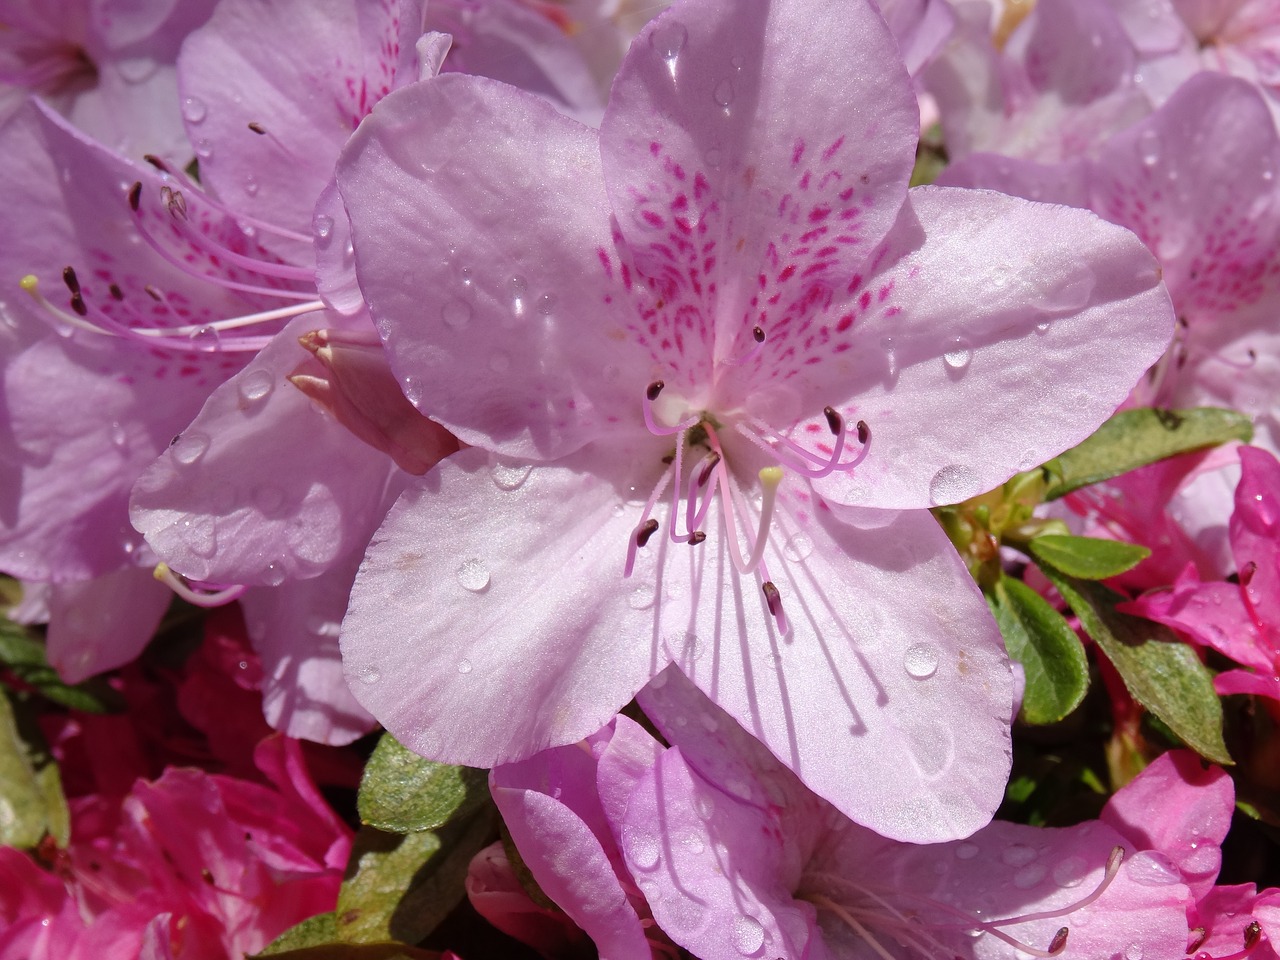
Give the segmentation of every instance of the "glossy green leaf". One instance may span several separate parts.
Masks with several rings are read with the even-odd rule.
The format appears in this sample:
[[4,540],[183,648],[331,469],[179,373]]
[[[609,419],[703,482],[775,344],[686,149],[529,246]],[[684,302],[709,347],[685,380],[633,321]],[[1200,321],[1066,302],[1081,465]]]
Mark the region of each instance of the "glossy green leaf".
[[257,956],[270,956],[283,953],[300,951],[306,948],[326,946],[338,942],[336,916],[331,912],[310,917],[286,931],[264,948]]
[[338,938],[346,942],[371,943],[394,941],[412,944],[422,941],[453,909],[464,895],[464,882],[470,859],[494,837],[494,816],[487,808],[466,819],[456,819],[439,830],[396,834],[365,827],[358,832],[335,912]]
[[1248,441],[1252,436],[1252,424],[1247,416],[1231,410],[1207,407],[1175,411],[1145,408],[1122,411],[1109,418],[1091,437],[1044,465],[1050,480],[1045,498],[1052,500],[1084,486],[1105,480],[1166,458],[1235,440]]
[[1145,547],[1118,541],[1068,535],[1046,534],[1029,540],[1029,552],[1042,566],[1047,565],[1066,575],[1083,579],[1098,580],[1116,576],[1132,568],[1149,556],[1151,551]]
[[68,842],[70,830],[68,807],[61,786],[59,770],[34,723],[23,723],[7,696],[0,693],[0,845],[34,849],[48,833],[62,847]]
[[436,763],[413,753],[397,741],[389,732],[382,736],[365,769],[358,797],[358,810],[363,822],[385,832],[408,833],[436,829],[456,818],[466,817],[488,803],[487,770]]
[[124,707],[123,698],[100,677],[75,685],[65,684],[46,660],[44,643],[35,637],[28,628],[0,618],[0,663],[27,686],[35,688],[44,697],[62,705],[85,712],[98,713],[119,712]]
[[1063,576],[1050,569],[1045,569],[1088,633],[1118,671],[1131,695],[1190,747],[1209,760],[1222,764],[1232,763],[1223,738],[1223,707],[1214,689],[1211,674],[1190,646],[1180,641],[1169,628],[1148,620],[1120,613],[1114,608],[1121,597],[1101,584]]
[[278,960],[401,960],[438,960],[440,954],[395,942],[361,943],[350,943],[339,941],[337,931],[337,918],[335,913],[325,913],[304,920],[280,936],[255,957],[274,957]]
[[1026,682],[1020,717],[1029,724],[1049,724],[1061,720],[1077,707],[1087,692],[1089,679],[1087,659],[1079,639],[1061,615],[1035,591],[1019,580],[1005,576],[997,583],[993,594],[987,596],[1011,657],[1023,666]]

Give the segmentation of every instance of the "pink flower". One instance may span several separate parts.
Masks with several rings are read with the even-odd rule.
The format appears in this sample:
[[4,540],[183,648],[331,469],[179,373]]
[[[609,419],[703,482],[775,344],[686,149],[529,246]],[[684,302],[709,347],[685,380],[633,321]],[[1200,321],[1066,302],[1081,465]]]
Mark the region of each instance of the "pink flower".
[[919,130],[914,96],[881,18],[866,4],[751,4],[728,9],[690,1],[672,8],[643,30],[619,72],[599,135],[531,96],[481,79],[446,75],[389,95],[349,143],[338,182],[351,216],[360,282],[408,399],[468,445],[402,494],[365,557],[342,630],[343,657],[358,700],[421,754],[486,766],[586,737],[671,661],[849,816],[894,836],[922,840],[969,834],[991,816],[1006,772],[1012,685],[999,636],[975,588],[925,507],[967,498],[1083,438],[1120,400],[1169,336],[1168,305],[1149,258],[1131,236],[1082,214],[969,191],[905,190]]

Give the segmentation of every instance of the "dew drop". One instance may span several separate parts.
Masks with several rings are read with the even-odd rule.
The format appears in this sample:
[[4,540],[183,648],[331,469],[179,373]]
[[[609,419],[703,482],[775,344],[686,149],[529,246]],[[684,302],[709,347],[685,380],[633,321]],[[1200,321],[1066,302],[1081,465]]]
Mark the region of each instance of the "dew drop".
[[1151,128],[1147,128],[1140,133],[1137,139],[1137,147],[1139,156],[1143,164],[1148,167],[1153,167],[1159,162],[1161,154],[1161,148],[1159,135],[1157,131]]
[[456,298],[451,298],[444,303],[441,309],[441,316],[446,325],[456,330],[466,327],[470,320],[472,315],[471,307],[463,300]]
[[277,561],[273,561],[268,563],[264,570],[263,579],[270,586],[279,586],[286,578],[286,573],[283,565]]
[[188,516],[182,520],[181,524],[183,529],[183,542],[192,553],[203,558],[210,558],[216,553],[217,547],[216,533],[212,522],[200,522],[195,518]]
[[650,35],[650,46],[658,56],[669,61],[676,59],[688,40],[688,32],[684,24],[673,19],[659,25]]
[[206,138],[199,138],[194,145],[194,151],[199,159],[207,160],[212,156],[213,150],[211,142]]
[[127,444],[128,436],[124,426],[118,422],[113,421],[110,426],[110,439],[112,444],[118,448],[122,448]]
[[736,918],[732,930],[731,936],[733,944],[740,954],[744,956],[754,956],[762,949],[764,941],[764,928],[756,919],[750,916],[743,915]]
[[1133,943],[1127,946],[1124,951],[1125,960],[1143,960],[1144,952],[1142,947],[1139,944]]
[[313,219],[313,231],[316,237],[322,240],[328,239],[331,235],[334,225],[334,221],[332,217],[324,214],[317,214]]
[[494,483],[499,489],[508,491],[515,490],[522,486],[531,474],[532,464],[508,464],[496,462],[491,465],[491,477]]
[[1003,850],[1001,856],[1002,861],[1009,866],[1022,867],[1031,863],[1036,857],[1035,849],[1023,844],[1013,844]]
[[1153,851],[1139,851],[1126,862],[1126,870],[1131,881],[1147,886],[1160,886],[1179,882],[1181,878],[1179,871],[1164,855]]
[[714,803],[710,796],[703,794],[699,794],[694,801],[694,809],[698,816],[705,820],[710,819],[714,812]]
[[949,343],[943,358],[946,365],[949,369],[956,371],[963,371],[967,369],[972,359],[973,353],[971,346],[963,337],[955,337]]
[[456,576],[459,583],[464,589],[473,592],[481,592],[487,589],[490,583],[490,572],[486,565],[477,558],[471,558],[463,562],[457,569]]
[[189,336],[189,341],[193,349],[202,352],[217,352],[220,347],[220,336],[216,328],[210,325],[205,325],[198,329]]
[[195,97],[185,97],[182,102],[181,111],[183,116],[188,122],[195,123],[200,123],[207,117],[207,106],[203,100]]
[[797,534],[787,540],[783,548],[783,555],[788,561],[799,562],[810,556],[813,550],[813,542],[806,534]]
[[699,856],[706,851],[706,847],[704,840],[699,836],[695,834],[690,834],[684,838],[683,845],[692,855]]
[[715,717],[705,713],[700,715],[699,720],[704,729],[710,733],[715,733],[719,728],[719,724]]
[[911,645],[904,654],[904,668],[909,675],[916,679],[928,679],[936,673],[938,666],[938,651],[932,644],[922,642]]
[[537,308],[539,313],[543,316],[550,316],[554,309],[557,301],[554,294],[548,293],[539,298]]
[[1087,862],[1080,856],[1070,856],[1060,861],[1053,867],[1052,876],[1055,883],[1062,887],[1075,887],[1082,883],[1089,870]]
[[263,399],[273,391],[274,381],[270,372],[265,369],[256,369],[246,373],[239,379],[238,390],[241,397],[246,401],[254,403]]
[[472,672],[473,667],[470,661],[464,658],[457,663],[457,672],[464,675]]
[[628,604],[632,609],[639,610],[647,609],[653,606],[655,599],[655,592],[652,586],[645,584],[640,584],[633,589],[628,598]]
[[380,670],[376,666],[370,665],[362,665],[353,670],[355,678],[361,683],[368,685],[376,684],[381,678]]
[[200,433],[188,433],[180,436],[170,449],[175,460],[184,465],[194,464],[204,456],[210,445],[209,437]]
[[250,197],[255,197],[259,191],[259,185],[256,177],[250,173],[245,176],[243,182],[243,187],[246,194]]
[[155,59],[143,56],[119,60],[116,65],[120,76],[129,83],[134,84],[141,83],[152,77],[159,70],[159,62]]
[[735,94],[734,86],[731,80],[726,78],[719,81],[716,85],[713,92],[713,98],[716,104],[721,107],[726,109],[732,104]]
[[650,870],[657,866],[660,856],[660,843],[655,835],[645,832],[637,831],[630,831],[627,838],[627,849],[629,858],[634,865],[640,869]]
[[969,842],[965,842],[956,846],[954,852],[957,859],[966,861],[971,860],[977,857],[980,851],[978,845]]
[[423,389],[420,379],[410,376],[405,378],[402,386],[406,397],[412,404],[416,405],[421,402],[423,394]]
[[931,480],[929,490],[930,499],[935,506],[954,504],[970,498],[981,492],[981,482],[975,473],[967,467],[954,464],[941,468]]
[[890,337],[883,337],[880,341],[880,346],[884,352],[887,368],[888,377],[892,380],[897,377],[898,369],[896,350],[894,340]]
[[1047,867],[1042,864],[1032,864],[1018,871],[1013,878],[1013,885],[1019,889],[1031,889],[1043,881],[1048,872]]

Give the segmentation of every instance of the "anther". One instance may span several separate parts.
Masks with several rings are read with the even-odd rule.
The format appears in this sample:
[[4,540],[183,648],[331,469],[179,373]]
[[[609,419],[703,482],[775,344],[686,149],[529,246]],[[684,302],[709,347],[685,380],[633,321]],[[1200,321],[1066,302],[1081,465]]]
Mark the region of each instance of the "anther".
[[856,425],[857,436],[860,444],[865,446],[870,438],[870,430],[868,424],[863,420],[859,420]]
[[1186,952],[1188,955],[1192,954],[1200,948],[1208,938],[1208,932],[1206,928],[1204,926],[1193,928],[1189,931],[1189,938]]
[[656,380],[649,384],[646,391],[646,396],[650,402],[655,401],[665,387],[665,382],[661,380]]
[[652,536],[659,529],[659,524],[657,520],[651,518],[640,525],[635,534],[635,541],[638,547],[644,547]]
[[1050,943],[1048,949],[1048,953],[1052,956],[1056,956],[1062,953],[1065,949],[1067,944],[1069,932],[1069,928],[1065,926],[1057,931]]
[[151,283],[144,286],[145,292],[153,299],[158,302],[163,302],[164,300],[163,296]]
[[67,287],[73,298],[81,296],[81,289],[74,268],[70,266],[65,266],[62,272],[63,280]]
[[771,581],[764,581],[762,584],[762,589],[770,614],[776,619],[782,615],[782,599],[779,591],[775,584]]
[[1246,951],[1251,950],[1257,945],[1261,938],[1262,934],[1262,928],[1259,921],[1253,920],[1245,927],[1244,934],[1244,946]]
[[825,406],[823,412],[829,429],[832,434],[838,436],[841,432],[843,428],[843,420],[839,413],[831,406]]
[[752,332],[754,340],[758,343],[763,343],[765,339],[765,332],[763,328],[758,325],[754,327]]
[[165,162],[157,156],[152,154],[145,154],[143,159],[149,164],[162,172],[168,172],[168,168]]
[[706,485],[710,479],[716,467],[722,459],[718,453],[713,452],[709,456],[697,479],[697,487],[700,488]]
[[70,305],[73,311],[79,316],[84,317],[88,315],[88,309],[81,294],[77,291],[70,297]]
[[1257,565],[1255,561],[1250,561],[1241,568],[1239,575],[1239,581],[1242,586],[1248,586],[1256,573]]
[[259,135],[265,135],[267,132],[265,128],[259,123],[255,121],[247,124],[249,130]]
[[141,181],[135,181],[128,191],[128,202],[131,209],[135,212],[139,210],[142,187]]
[[111,297],[117,301],[124,301],[124,293],[117,283],[111,283],[108,288]]
[[[691,546],[700,544],[706,540],[707,536],[705,532],[700,530],[697,530],[690,533],[688,542]],[[656,524],[656,521],[650,521],[653,522]]]

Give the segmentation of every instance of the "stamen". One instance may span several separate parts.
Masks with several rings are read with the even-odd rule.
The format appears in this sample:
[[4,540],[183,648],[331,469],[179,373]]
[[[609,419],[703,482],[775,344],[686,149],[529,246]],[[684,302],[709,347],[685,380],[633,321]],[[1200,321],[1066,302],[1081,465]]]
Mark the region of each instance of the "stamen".
[[700,530],[696,530],[688,535],[688,542],[691,546],[700,544],[706,540],[707,536],[705,532]]
[[194,229],[190,223],[185,198],[181,191],[175,191],[166,186],[162,188],[162,199],[179,232],[196,246],[244,269],[264,275],[281,279],[314,282],[315,276],[314,269],[267,262],[232,251],[224,245],[212,240],[201,231]]
[[1257,566],[1256,562],[1251,560],[1244,565],[1239,572],[1239,582],[1241,586],[1248,586],[1256,572]]
[[722,361],[725,366],[742,366],[761,354],[766,337],[765,330],[759,325],[753,327],[752,334],[754,345],[745,353],[739,357]]
[[720,460],[720,455],[712,452],[705,455],[691,471],[685,496],[686,504],[686,529],[692,531],[700,528],[706,516],[714,495],[715,485],[708,487],[708,483],[715,475],[715,469]]
[[857,427],[858,438],[862,448],[852,460],[841,462],[840,458],[843,452],[848,433],[842,417],[830,406],[823,410],[828,426],[837,439],[832,453],[829,457],[822,457],[804,448],[789,438],[773,430],[762,421],[751,417],[750,423],[765,436],[772,438],[775,442],[771,444],[741,423],[735,424],[735,429],[756,445],[769,453],[784,465],[813,479],[824,477],[835,471],[851,471],[861,463],[868,452],[871,433],[865,421],[859,421]]
[[19,284],[24,291],[29,294],[41,309],[56,320],[73,328],[104,335],[106,333],[93,324],[82,319],[76,315],[65,311],[49,302],[40,291],[38,278],[34,275],[28,274],[22,278]]
[[874,952],[884,960],[896,960],[862,924],[857,920],[845,909],[822,894],[813,894],[808,898],[815,906],[826,909],[833,913],[859,935]]
[[638,547],[642,547],[646,546],[650,538],[659,529],[659,522],[652,518],[645,521],[637,530],[635,536],[635,540]]
[[234,601],[244,594],[246,587],[242,585],[235,585],[211,591],[192,589],[190,581],[170,569],[167,564],[161,562],[155,567],[154,574],[155,578],[166,585],[177,595],[188,602],[201,607],[216,607]]
[[[1263,940],[1263,931],[1259,921],[1253,920],[1243,929],[1243,949],[1234,953],[1221,957],[1214,957],[1206,951],[1196,954],[1195,960],[1243,960],[1249,956]],[[1188,953],[1200,946],[1208,936],[1201,936],[1197,943],[1188,949]]]
[[266,135],[267,131],[261,124],[255,121],[247,124],[249,130],[259,135]]
[[1069,932],[1069,928],[1064,926],[1057,931],[1049,946],[1048,951],[1051,956],[1055,956],[1061,953],[1065,950],[1067,944]]
[[768,610],[775,620],[776,627],[779,633],[785,636],[789,631],[789,622],[782,601],[781,595],[771,577],[766,565],[762,560],[757,571],[762,580],[762,590],[765,595]]
[[130,208],[135,212],[139,211],[142,186],[142,182],[136,181],[130,188],[127,195]]
[[672,427],[660,426],[654,418],[652,406],[665,387],[665,382],[661,380],[654,380],[646,389],[643,405],[643,413],[646,425],[652,434],[659,436],[666,436],[680,433],[700,423],[701,417],[699,413]]
[[839,437],[843,429],[843,419],[837,411],[832,406],[826,406],[823,411],[825,417],[830,431],[833,435]]
[[[182,170],[173,168],[157,158],[151,158],[151,162],[173,179],[200,196],[207,206],[243,225],[249,225],[284,238],[307,244],[314,242],[312,237],[242,213],[232,211],[216,198],[211,196]],[[139,192],[142,185],[138,184]]]

